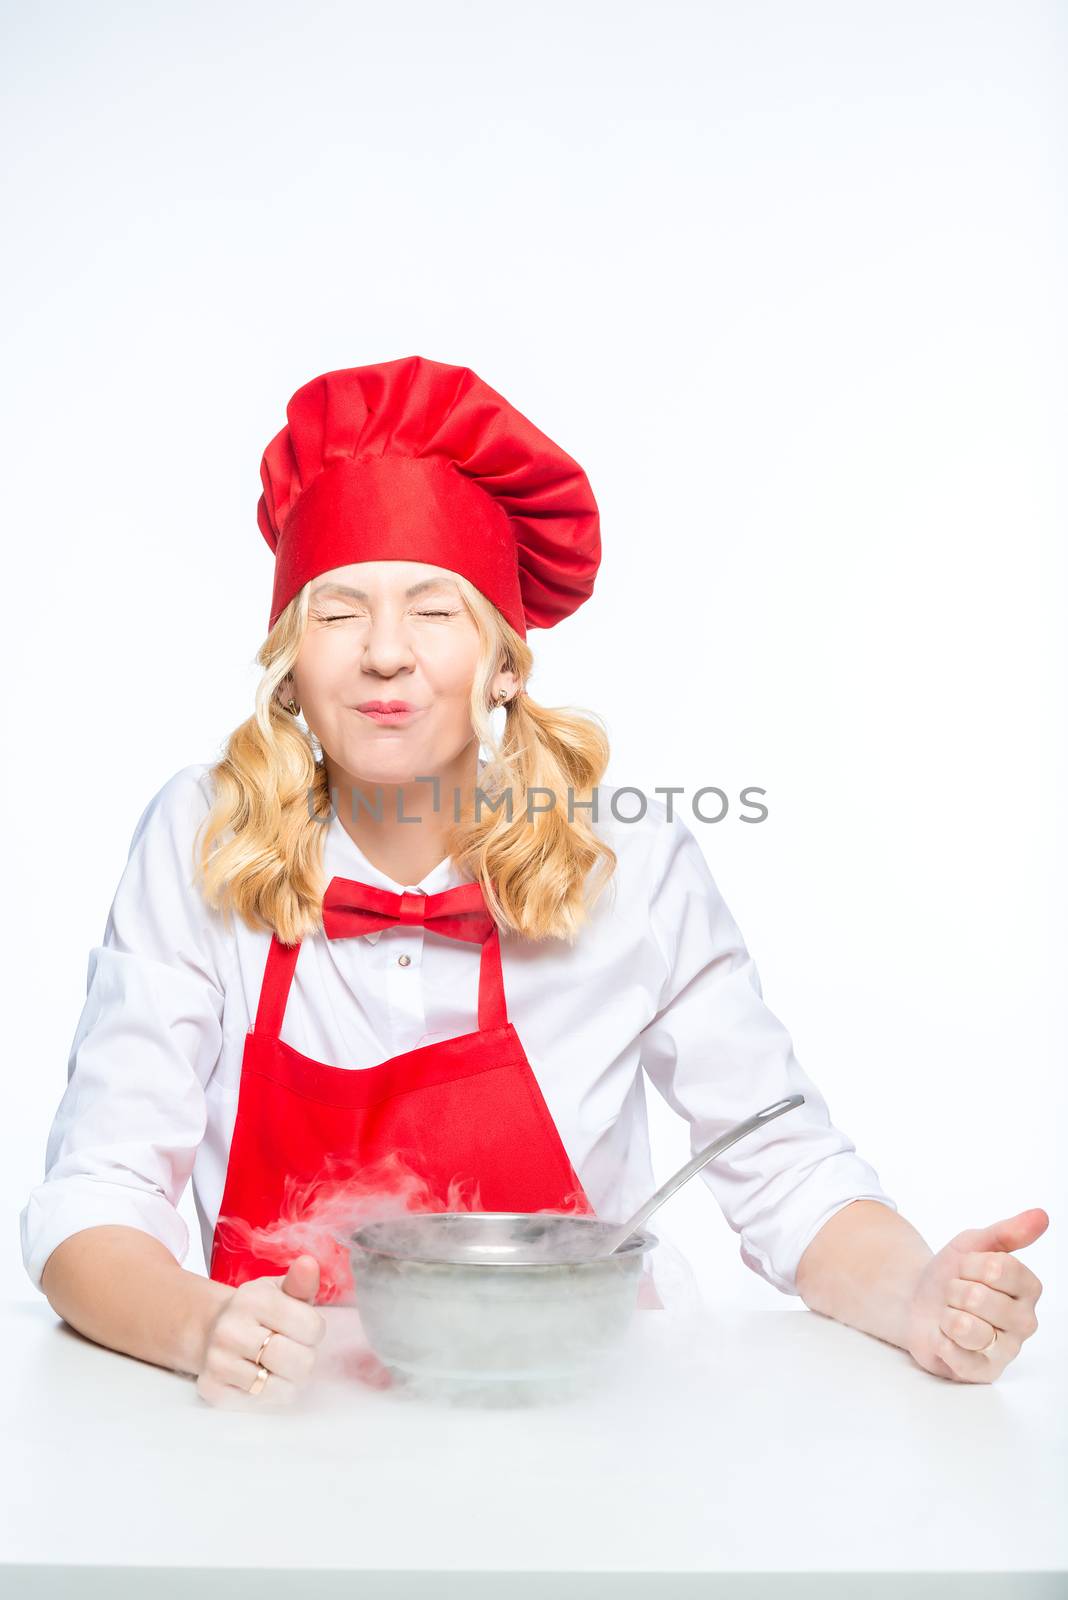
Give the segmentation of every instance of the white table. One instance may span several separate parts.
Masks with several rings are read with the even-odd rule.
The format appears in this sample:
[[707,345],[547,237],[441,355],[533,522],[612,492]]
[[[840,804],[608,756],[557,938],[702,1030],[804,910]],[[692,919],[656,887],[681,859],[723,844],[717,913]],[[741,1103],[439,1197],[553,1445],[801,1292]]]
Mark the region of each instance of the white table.
[[1064,1340],[1046,1325],[995,1385],[957,1385],[922,1372],[903,1351],[802,1309],[703,1313],[696,1323],[663,1311],[637,1311],[625,1358],[597,1390],[565,1404],[516,1409],[461,1408],[374,1389],[351,1376],[351,1363],[365,1347],[356,1311],[331,1307],[315,1378],[296,1408],[249,1415],[207,1406],[189,1379],[95,1346],[61,1323],[43,1299],[7,1305],[0,1313],[5,1382],[0,1593],[22,1600],[45,1596],[250,1596],[472,1597],[517,1600],[532,1596],[840,1596],[1062,1596],[1068,1593]]

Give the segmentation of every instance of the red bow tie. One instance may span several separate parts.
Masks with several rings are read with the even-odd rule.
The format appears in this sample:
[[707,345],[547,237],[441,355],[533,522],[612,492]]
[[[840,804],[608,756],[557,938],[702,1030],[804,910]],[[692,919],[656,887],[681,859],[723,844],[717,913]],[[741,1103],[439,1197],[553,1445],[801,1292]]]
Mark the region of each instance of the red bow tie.
[[329,939],[365,934],[398,924],[421,925],[440,934],[475,943],[485,943],[497,926],[486,908],[481,885],[473,881],[430,895],[407,892],[400,894],[358,881],[334,877],[327,887],[323,901],[323,929]]

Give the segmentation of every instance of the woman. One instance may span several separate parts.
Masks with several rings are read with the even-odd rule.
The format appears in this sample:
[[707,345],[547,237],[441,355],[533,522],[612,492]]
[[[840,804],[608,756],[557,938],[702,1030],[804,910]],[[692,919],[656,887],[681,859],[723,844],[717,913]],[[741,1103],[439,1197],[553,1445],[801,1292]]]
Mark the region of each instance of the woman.
[[[990,1382],[1034,1330],[1039,1280],[1009,1252],[1035,1239],[1049,1220],[1036,1210],[931,1251],[839,1129],[763,1000],[755,967],[690,830],[655,799],[631,822],[603,784],[608,742],[591,717],[541,708],[525,691],[534,664],[525,629],[554,626],[590,597],[600,558],[598,509],[582,468],[471,371],[414,357],[322,375],[298,390],[263,458],[258,523],[275,557],[274,591],[255,714],[230,737],[224,760],[176,772],[140,817],[102,945],[91,952],[88,989],[45,1167],[21,1217],[26,1268],[60,1315],[97,1342],[196,1376],[199,1394],[215,1404],[285,1402],[311,1374],[324,1320],[314,1307],[352,1289],[331,1226],[369,1200],[416,1208],[579,1209],[622,1220],[653,1190],[641,1069],[691,1125],[694,1149],[761,1106],[800,1090],[806,1103],[703,1171],[753,1270],[816,1309],[901,1346],[932,1374]],[[175,1207],[191,1174],[210,1277],[184,1270],[188,1233]]]

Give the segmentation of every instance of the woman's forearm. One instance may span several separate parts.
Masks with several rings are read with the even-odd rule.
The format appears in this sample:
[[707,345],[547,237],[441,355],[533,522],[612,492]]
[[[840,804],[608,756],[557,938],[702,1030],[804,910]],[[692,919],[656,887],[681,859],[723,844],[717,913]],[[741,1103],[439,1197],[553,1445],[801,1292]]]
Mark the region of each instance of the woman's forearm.
[[796,1276],[797,1290],[809,1308],[903,1348],[908,1348],[908,1314],[914,1291],[921,1272],[934,1253],[910,1222],[878,1201],[862,1199],[851,1202],[827,1220],[803,1253]]
[[162,1367],[191,1374],[198,1374],[210,1323],[234,1290],[229,1287],[182,1268],[161,1241],[138,1229],[117,1225],[99,1225],[79,1231],[61,1242],[46,1261],[41,1285],[54,1311],[78,1331],[95,1342]]

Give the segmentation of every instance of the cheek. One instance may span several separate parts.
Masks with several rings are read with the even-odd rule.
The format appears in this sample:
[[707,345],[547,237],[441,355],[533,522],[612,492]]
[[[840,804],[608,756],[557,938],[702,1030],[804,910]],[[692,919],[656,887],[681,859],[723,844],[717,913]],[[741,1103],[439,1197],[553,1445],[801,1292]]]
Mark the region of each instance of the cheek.
[[448,706],[451,710],[466,715],[469,709],[473,674],[473,669],[462,673],[454,671],[436,678],[433,687],[435,698],[444,706]]
[[435,699],[440,702],[459,703],[466,709],[469,704],[472,685],[477,663],[478,643],[477,638],[469,648],[458,648],[455,640],[448,642],[443,640],[437,650],[423,652],[423,664],[427,685]]
[[296,677],[309,698],[324,700],[337,692],[351,676],[351,659],[336,638],[322,637],[306,641],[295,667]]

